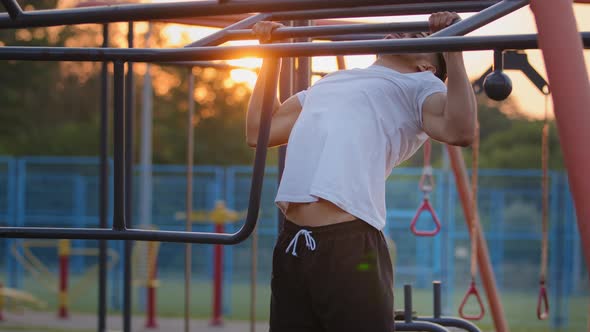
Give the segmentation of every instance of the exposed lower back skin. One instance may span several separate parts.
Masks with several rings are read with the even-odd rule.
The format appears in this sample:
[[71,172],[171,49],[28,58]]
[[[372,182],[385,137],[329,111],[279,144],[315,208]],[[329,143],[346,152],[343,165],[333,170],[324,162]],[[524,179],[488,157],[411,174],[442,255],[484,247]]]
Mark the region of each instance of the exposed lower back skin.
[[357,218],[343,210],[327,200],[320,199],[319,201],[310,203],[290,203],[286,212],[286,218],[297,225],[314,227],[335,224],[350,221],[357,219]]

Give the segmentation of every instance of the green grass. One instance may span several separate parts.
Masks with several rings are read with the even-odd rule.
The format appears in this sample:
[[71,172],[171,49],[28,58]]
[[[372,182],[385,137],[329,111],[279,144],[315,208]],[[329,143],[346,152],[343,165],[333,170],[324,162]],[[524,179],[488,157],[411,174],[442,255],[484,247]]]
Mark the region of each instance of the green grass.
[[[547,332],[552,331],[549,321],[538,321],[535,314],[536,306],[536,294],[511,292],[501,294],[507,320],[512,332]],[[158,314],[163,317],[182,317],[184,310],[184,279],[164,279],[157,292]],[[191,285],[191,314],[193,318],[209,319],[211,312],[211,297],[212,289],[210,283],[201,281],[194,281]],[[229,320],[248,320],[250,316],[250,283],[235,283],[231,288],[231,312],[224,317]],[[584,297],[575,297],[569,299],[569,327],[562,332],[586,331],[588,316],[588,300]],[[82,294],[74,294],[74,298],[71,302],[71,312],[96,313],[97,293],[95,283]],[[257,284],[257,293],[256,316],[258,320],[267,320],[269,315],[270,287],[269,283]],[[54,312],[57,307],[56,303],[57,295],[45,289],[37,282],[28,278],[25,282],[25,289],[44,301],[48,302],[48,310]],[[432,296],[429,290],[415,290],[413,296],[414,309],[421,315],[432,315]],[[489,310],[487,307],[486,317],[476,324],[484,331],[494,331]],[[400,309],[403,307],[403,290],[399,287],[395,291],[396,307]],[[143,311],[135,295],[134,307],[136,313],[142,315]],[[460,303],[463,294],[456,293],[454,300],[455,305]],[[78,281],[74,277],[71,281],[72,287]],[[143,290],[134,288],[134,295]]]

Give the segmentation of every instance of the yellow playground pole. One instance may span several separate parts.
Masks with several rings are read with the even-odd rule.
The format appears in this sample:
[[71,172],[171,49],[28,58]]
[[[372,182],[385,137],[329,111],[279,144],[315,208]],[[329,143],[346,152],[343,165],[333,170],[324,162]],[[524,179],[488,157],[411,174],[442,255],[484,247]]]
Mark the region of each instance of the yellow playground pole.
[[70,240],[64,239],[58,241],[59,268],[60,272],[59,297],[59,306],[58,317],[62,319],[69,319],[68,306],[68,278],[69,262],[69,258],[71,251],[71,247]]

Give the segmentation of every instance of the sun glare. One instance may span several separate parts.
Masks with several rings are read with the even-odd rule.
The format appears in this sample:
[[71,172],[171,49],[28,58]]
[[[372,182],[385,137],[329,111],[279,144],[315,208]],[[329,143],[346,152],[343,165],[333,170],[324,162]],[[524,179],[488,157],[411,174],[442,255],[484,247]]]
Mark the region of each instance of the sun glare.
[[256,70],[260,68],[262,64],[262,59],[254,58],[241,58],[243,59],[228,60],[227,63],[238,68],[230,70],[230,77],[234,82],[239,83],[245,83],[250,89],[254,88],[257,78]]
[[250,70],[246,69],[234,69],[230,71],[230,76],[233,81],[239,83],[245,83],[251,90],[254,87],[257,79],[257,74],[254,72]]
[[256,69],[261,67],[262,63],[262,59],[254,58],[241,58],[243,59],[228,60],[227,63],[233,66],[240,67],[246,69]]

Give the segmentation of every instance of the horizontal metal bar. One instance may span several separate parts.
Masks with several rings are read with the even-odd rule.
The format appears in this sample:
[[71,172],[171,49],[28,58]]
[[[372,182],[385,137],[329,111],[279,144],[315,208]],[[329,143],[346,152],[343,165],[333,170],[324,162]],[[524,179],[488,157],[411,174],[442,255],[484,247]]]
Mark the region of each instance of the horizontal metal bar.
[[430,37],[444,37],[464,35],[481,27],[516,10],[528,5],[529,1],[527,0],[504,0],[483,10],[476,14],[431,35]]
[[246,239],[249,234],[243,234],[242,229],[235,234],[173,231],[158,231],[138,229],[115,230],[96,228],[61,228],[39,227],[0,227],[0,238],[32,238],[55,239],[74,239],[97,240],[126,240],[149,241],[172,242],[198,243],[209,244],[236,244]]
[[418,317],[415,321],[422,321],[434,323],[440,325],[447,327],[452,327],[460,329],[469,332],[481,332],[479,328],[472,323],[466,320],[454,317],[441,317],[437,318],[427,317]]
[[363,7],[351,9],[347,8],[321,9],[283,12],[277,11],[272,13],[272,19],[278,21],[282,21],[302,19],[323,19],[334,18],[357,17],[387,16],[428,14],[441,11],[464,12],[477,12],[482,10],[499,2],[501,0],[476,0],[472,1],[454,1],[422,3],[404,4],[392,4],[380,6]]
[[448,332],[448,329],[440,325],[433,323],[420,321],[422,322],[413,321],[415,322],[395,322],[395,331],[418,331],[441,332]]
[[21,8],[18,3],[14,0],[1,0],[2,3],[9,15],[11,19],[14,19],[23,13]]
[[[332,0],[328,1],[306,0],[286,0],[278,2],[273,0],[258,0],[236,1],[220,4],[216,1],[207,1],[175,2],[165,3],[133,4],[87,7],[64,9],[43,10],[24,12],[13,20],[8,14],[0,14],[0,29],[11,28],[20,28],[76,24],[95,23],[126,22],[187,17],[196,17],[261,12],[289,11],[300,10],[312,10],[334,8],[353,8],[380,5],[402,4],[420,2],[427,2],[422,0]],[[430,0],[428,2],[441,2],[436,0]]]
[[226,63],[219,63],[208,61],[182,61],[178,62],[161,62],[156,64],[162,65],[179,66],[193,67],[212,68],[220,70],[246,69],[250,69],[251,68],[241,66],[233,65]]
[[[456,51],[472,51],[496,49],[538,49],[537,38],[536,34],[524,34],[522,35],[478,36],[399,39],[321,43],[290,43],[240,46],[225,46],[173,49],[125,49],[38,47],[0,47],[0,60],[69,61],[121,61],[144,62],[197,61],[234,59],[248,57],[290,57],[313,56],[348,55],[386,53],[414,53]],[[590,46],[590,32],[582,32],[581,36],[586,47]]]
[[267,13],[261,13],[256,15],[249,17],[230,25],[223,29],[190,44],[184,47],[193,47],[212,46],[219,45],[223,43],[227,40],[227,35],[228,31],[236,29],[240,29],[249,28],[256,23],[260,21],[268,19],[271,15]]
[[[320,26],[287,27],[275,29],[272,33],[272,38],[275,40],[304,37],[311,37],[331,35],[374,33],[418,32],[429,31],[429,26],[428,22],[406,22],[404,23],[387,23],[365,24],[350,24],[342,25]],[[250,29],[242,29],[238,30],[230,30],[226,32],[226,37],[230,40],[256,39],[256,37]]]
[[339,41],[349,41],[372,40],[378,40],[386,38],[386,34],[346,34],[344,35],[327,35],[317,36],[312,39],[316,40],[320,40]]

